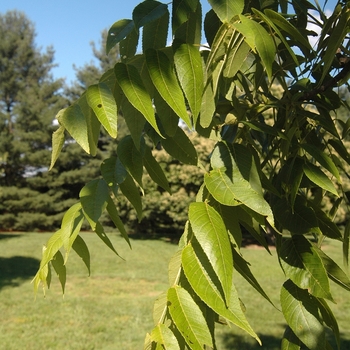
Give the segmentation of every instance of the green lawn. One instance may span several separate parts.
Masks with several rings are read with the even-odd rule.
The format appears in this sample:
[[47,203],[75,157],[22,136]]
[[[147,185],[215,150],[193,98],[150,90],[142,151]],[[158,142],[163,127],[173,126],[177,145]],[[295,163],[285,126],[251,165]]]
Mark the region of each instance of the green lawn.
[[[63,298],[57,278],[53,278],[52,286],[45,299],[40,292],[35,300],[30,282],[38,266],[42,247],[50,235],[41,233],[30,233],[19,235],[0,234],[0,349],[70,349],[118,349],[129,350],[142,349],[144,336],[146,332],[152,329],[152,310],[154,298],[167,288],[167,263],[178,247],[163,241],[133,240],[131,251],[125,242],[114,234],[110,237],[124,261],[107,249],[94,234],[86,233],[82,236],[90,248],[92,272],[88,278],[86,268],[73,251],[67,264],[68,276],[65,296]],[[240,276],[236,276],[236,285],[247,308],[247,316],[256,332],[261,336],[263,347],[259,346],[253,339],[236,329],[219,328],[217,332],[218,338],[218,349],[279,349],[280,338],[283,333],[285,324],[281,313],[250,288]],[[276,263],[276,255],[273,249],[271,257],[262,249],[251,248],[243,250],[244,257],[251,262],[253,271],[259,274],[259,280],[273,301],[278,304],[279,287],[284,278]],[[337,304],[331,306],[339,320],[339,324],[342,335],[342,349],[350,349],[350,294],[333,284],[332,288]],[[341,257],[337,256],[336,246],[333,244],[326,247],[327,253],[341,263]]]

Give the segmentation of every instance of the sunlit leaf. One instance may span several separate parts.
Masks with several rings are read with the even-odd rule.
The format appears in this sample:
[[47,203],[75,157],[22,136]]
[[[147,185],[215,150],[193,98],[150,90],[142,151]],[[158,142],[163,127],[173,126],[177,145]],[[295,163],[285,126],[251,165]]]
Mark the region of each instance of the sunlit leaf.
[[61,235],[63,246],[66,251],[65,262],[67,261],[69,253],[71,249],[75,239],[79,233],[84,220],[84,214],[83,216],[82,206],[80,202],[78,202],[70,207],[65,213],[62,220],[61,227]]
[[117,134],[117,129],[118,125],[117,120],[117,106],[112,92],[106,83],[101,82],[97,84],[91,85],[87,90],[86,96],[88,104],[93,110],[99,120],[111,137],[116,138]]
[[226,0],[208,0],[213,9],[222,22],[227,22],[231,20],[234,16],[239,14],[242,13],[244,6],[244,0],[238,0],[234,1]]
[[272,69],[273,63],[275,59],[276,48],[272,38],[263,27],[257,22],[243,15],[239,15],[240,21],[241,22],[233,23],[233,26],[245,36],[246,41],[252,49],[257,51],[261,59],[265,69],[270,79],[271,79],[272,75]]
[[318,167],[310,163],[305,163],[304,166],[304,172],[307,177],[314,183],[325,190],[330,192],[338,197],[339,197],[337,190],[334,184],[322,170]]
[[81,203],[85,216],[89,222],[93,230],[95,230],[98,221],[107,205],[108,200],[109,196],[108,186],[106,182],[102,179],[97,179],[91,181],[83,187],[79,194]]
[[117,63],[115,66],[115,73],[117,78],[117,82],[128,100],[138,111],[142,113],[145,118],[157,132],[159,135],[160,133],[155,118],[155,114],[151,98],[145,87],[142,79],[136,67],[131,65],[127,65],[122,63]]
[[164,349],[169,350],[180,350],[180,348],[177,340],[174,334],[168,327],[163,324],[158,324],[152,331],[150,335],[151,341],[163,346]]
[[202,99],[203,87],[203,72],[202,61],[199,50],[192,45],[184,44],[177,48],[174,56],[174,60],[176,69],[180,83],[190,107],[194,120],[194,125],[200,111]]
[[187,111],[183,94],[176,77],[173,66],[166,54],[159,50],[149,49],[146,53],[146,61],[149,73],[153,83],[159,94],[181,119],[191,128],[191,121]]
[[232,284],[233,263],[231,247],[227,231],[221,216],[217,212],[217,211],[206,203],[200,202],[190,204],[189,211],[189,217],[192,229],[199,243],[207,257],[221,284],[226,303],[229,303]]
[[218,285],[215,283],[216,279],[212,272],[212,268],[204,252],[198,249],[194,250],[193,246],[190,244],[183,249],[182,256],[182,263],[185,274],[191,286],[196,293],[206,304],[220,316],[225,318],[246,332],[259,341],[258,337],[249,324],[241,308],[240,301],[234,287],[232,285],[230,299],[228,308],[222,297]]
[[86,119],[79,105],[76,103],[69,107],[62,110],[58,113],[57,117],[58,121],[68,132],[82,148],[85,152],[90,153],[90,148],[88,136],[87,125]]
[[53,132],[52,137],[52,144],[51,161],[49,170],[52,170],[61,152],[65,139],[65,128],[61,125],[58,129]]
[[190,295],[185,289],[178,286],[174,286],[168,290],[168,305],[171,316],[175,324],[188,344],[191,344],[191,347],[195,349],[201,349],[205,346],[213,346],[212,338],[205,319],[198,305],[194,301]]

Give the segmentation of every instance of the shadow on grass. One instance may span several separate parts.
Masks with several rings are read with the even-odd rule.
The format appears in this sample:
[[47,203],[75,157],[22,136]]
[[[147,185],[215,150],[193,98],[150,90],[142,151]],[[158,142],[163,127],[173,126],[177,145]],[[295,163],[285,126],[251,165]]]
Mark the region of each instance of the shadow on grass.
[[16,234],[6,233],[0,232],[0,240],[12,238],[17,238],[21,236],[21,234],[17,234],[16,232]]
[[15,256],[7,258],[0,256],[0,290],[6,286],[10,286],[14,287],[19,285],[25,281],[23,280],[31,279],[33,278],[40,264],[40,260],[30,257]]

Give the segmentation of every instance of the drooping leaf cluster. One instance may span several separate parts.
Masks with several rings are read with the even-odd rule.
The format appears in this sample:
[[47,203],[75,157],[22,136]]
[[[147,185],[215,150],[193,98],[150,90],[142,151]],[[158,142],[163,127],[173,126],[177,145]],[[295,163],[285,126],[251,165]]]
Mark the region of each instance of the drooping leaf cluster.
[[[144,1],[134,9],[132,19],[119,20],[109,30],[106,47],[108,51],[119,42],[121,61],[109,70],[70,107],[58,113],[59,129],[54,134],[52,167],[59,156],[65,129],[90,154],[95,155],[100,127],[112,137],[117,137],[117,113],[122,112],[130,132],[118,145],[117,156],[105,160],[101,166],[101,176],[86,185],[80,192],[80,201],[70,208],[63,219],[61,228],[48,243],[37,275],[34,280],[35,288],[50,281],[50,262],[60,277],[63,288],[65,280],[65,263],[71,248],[75,249],[89,267],[89,252],[78,233],[84,218],[109,247],[114,250],[99,221],[103,212],[107,212],[124,237],[129,242],[114,203],[122,195],[132,203],[140,219],[142,215],[141,197],[144,192],[144,168],[155,183],[169,191],[168,181],[152,153],[153,148],[160,147],[183,163],[201,167],[195,148],[181,126],[186,125],[191,130],[216,142],[210,155],[210,165],[195,201],[189,205],[187,222],[176,254],[169,264],[169,289],[156,300],[154,311],[155,328],[146,336],[145,349],[169,348],[180,349],[215,348],[215,323],[220,322],[236,325],[261,342],[247,320],[232,277],[235,269],[265,298],[271,301],[241,255],[242,231],[246,231],[269,251],[266,234],[275,238],[279,263],[286,277],[280,291],[280,307],[288,325],[281,344],[282,349],[331,349],[326,336],[326,327],[331,330],[339,347],[340,334],[336,320],[327,301],[333,301],[331,282],[350,291],[350,281],[347,275],[322,249],[324,239],[334,239],[342,242],[345,262],[349,252],[349,224],[342,232],[333,220],[341,203],[348,203],[348,193],[343,190],[341,174],[349,176],[340,159],[349,165],[350,155],[343,141],[349,133],[349,125],[331,113],[342,104],[349,109],[333,88],[347,83],[350,62],[347,37],[350,9],[347,3],[338,3],[331,16],[326,17],[319,5],[306,1],[276,1],[210,0],[211,10],[203,16],[201,2],[197,0],[175,0],[169,5],[156,1]],[[319,40],[314,47],[310,43],[309,22],[320,28]],[[330,211],[324,210],[321,204],[326,195],[334,202]],[[141,29],[142,53],[136,54]],[[169,27],[173,41],[167,46]],[[63,259],[60,248],[66,252]]]

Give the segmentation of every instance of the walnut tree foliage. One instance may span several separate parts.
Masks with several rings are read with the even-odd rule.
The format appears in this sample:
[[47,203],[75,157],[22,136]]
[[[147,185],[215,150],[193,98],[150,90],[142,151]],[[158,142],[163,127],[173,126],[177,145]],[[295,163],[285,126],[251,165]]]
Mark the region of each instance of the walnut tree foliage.
[[[326,337],[326,328],[330,329],[339,345],[340,332],[331,308],[333,300],[331,284],[336,283],[350,292],[350,281],[346,273],[323,250],[323,242],[330,239],[342,242],[344,261],[348,263],[349,225],[342,232],[333,221],[339,207],[348,201],[348,193],[343,190],[342,179],[349,177],[343,164],[350,164],[350,155],[344,144],[350,129],[350,120],[339,119],[332,111],[342,105],[349,111],[349,106],[340,98],[335,89],[346,84],[350,65],[348,42],[350,7],[346,2],[339,2],[327,18],[319,3],[303,0],[281,1],[208,0],[211,10],[202,14],[202,3],[197,0],[175,0],[170,3],[145,1],[136,6],[130,19],[118,20],[109,30],[106,45],[107,53],[119,43],[121,61],[102,75],[99,82],[89,87],[72,106],[60,111],[57,116],[60,127],[53,135],[52,168],[58,158],[66,130],[87,153],[95,155],[101,127],[113,138],[117,138],[117,116],[120,111],[124,117],[130,133],[119,142],[115,156],[104,160],[101,165],[101,176],[88,183],[81,189],[80,200],[66,212],[60,229],[48,241],[34,285],[49,286],[52,266],[58,274],[64,290],[66,277],[65,264],[72,248],[79,254],[90,270],[88,249],[79,233],[83,221],[87,220],[92,229],[111,249],[115,251],[99,220],[106,211],[126,241],[130,243],[114,203],[121,197],[127,198],[134,207],[139,221],[142,217],[142,196],[147,192],[144,169],[154,182],[166,191],[171,192],[168,181],[153,153],[153,148],[160,147],[182,163],[202,168],[205,174],[195,201],[190,204],[178,251],[169,263],[169,288],[156,300],[153,315],[155,325],[145,337],[145,349],[215,349],[215,324],[219,322],[239,327],[261,342],[247,319],[232,277],[235,270],[243,276],[258,293],[271,302],[240,252],[243,228],[269,252],[265,233],[272,235],[276,243],[279,264],[285,275],[285,281],[280,287],[280,305],[275,305],[284,315],[287,326],[281,344],[281,349],[331,349]],[[210,169],[204,168],[191,139],[182,129],[185,124],[191,131],[214,141],[210,155]],[[321,204],[324,197],[331,198],[332,207],[328,211]],[[310,30],[308,24],[319,28],[319,33]],[[319,34],[316,45],[309,43]],[[136,52],[140,42],[143,51]]]

